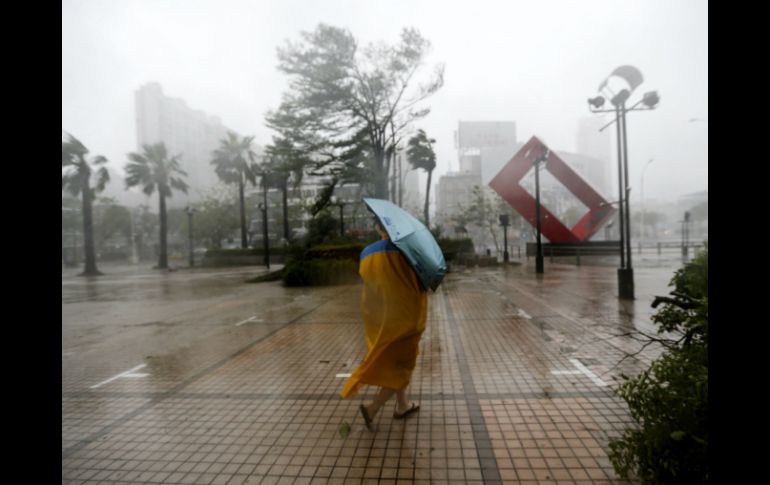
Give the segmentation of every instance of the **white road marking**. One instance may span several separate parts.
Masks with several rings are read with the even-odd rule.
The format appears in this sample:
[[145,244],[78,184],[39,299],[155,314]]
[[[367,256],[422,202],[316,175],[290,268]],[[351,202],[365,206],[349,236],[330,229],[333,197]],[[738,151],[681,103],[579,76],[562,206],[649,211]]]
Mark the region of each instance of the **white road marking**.
[[583,372],[578,370],[574,371],[551,371],[551,374],[556,375],[572,375],[583,374]]
[[525,310],[519,309],[518,310],[519,315],[527,319],[531,319],[533,318],[524,311]]
[[595,374],[582,364],[579,360],[575,359],[570,359],[570,360],[576,368],[592,380],[597,386],[605,387],[609,385],[602,380]]
[[348,378],[352,375],[349,373],[340,373],[335,375],[336,378]]
[[133,372],[147,366],[146,364],[142,364],[129,370],[119,374],[97,384],[89,387],[92,389],[99,387],[112,381],[122,377],[133,377],[131,378],[140,377],[145,377],[150,374],[138,374]]
[[258,322],[262,322],[263,321],[262,319],[258,319],[257,316],[253,316],[251,317],[238,323],[234,325],[236,326],[240,326],[246,323],[254,321]]

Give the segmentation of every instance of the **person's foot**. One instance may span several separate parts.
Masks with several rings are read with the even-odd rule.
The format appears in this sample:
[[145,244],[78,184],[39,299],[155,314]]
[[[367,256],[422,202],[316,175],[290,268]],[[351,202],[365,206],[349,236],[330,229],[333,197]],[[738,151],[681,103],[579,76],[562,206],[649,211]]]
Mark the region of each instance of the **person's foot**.
[[374,430],[373,420],[369,415],[368,411],[365,405],[361,404],[359,408],[361,414],[365,422],[365,424],[368,430],[373,432]]
[[398,408],[394,413],[393,418],[396,419],[403,419],[410,414],[411,414],[419,410],[420,406],[414,403],[411,403],[411,406],[407,409],[401,412],[398,411]]

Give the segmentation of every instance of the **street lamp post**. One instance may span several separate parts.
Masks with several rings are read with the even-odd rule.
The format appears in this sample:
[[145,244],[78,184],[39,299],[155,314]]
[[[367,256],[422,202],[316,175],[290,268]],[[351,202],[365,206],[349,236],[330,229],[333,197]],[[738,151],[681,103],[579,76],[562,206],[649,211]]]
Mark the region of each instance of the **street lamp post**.
[[644,241],[644,221],[645,211],[644,204],[643,185],[644,177],[646,170],[650,164],[655,160],[651,158],[645,165],[642,171],[640,182],[640,193],[641,205],[640,230],[640,241]]
[[268,200],[267,196],[268,190],[268,181],[269,173],[267,170],[255,173],[256,176],[260,176],[262,180],[263,192],[263,202],[259,203],[258,207],[262,214],[263,224],[264,262],[267,270],[270,269],[269,261],[270,257],[269,252],[268,227]]
[[509,218],[508,214],[499,215],[499,220],[501,225],[504,229],[504,263],[508,263],[509,261],[508,243],[507,238],[507,229],[509,225]]
[[193,229],[193,215],[195,211],[192,207],[188,206],[184,209],[188,216],[188,235],[189,257],[189,266],[194,268],[194,252]]
[[537,232],[536,239],[537,248],[536,259],[536,273],[540,274],[544,273],[543,257],[541,235],[541,208],[540,197],[539,174],[539,168],[541,163],[547,161],[550,152],[544,145],[542,148],[543,152],[541,156],[537,157],[534,162],[535,176],[536,200],[536,228]]
[[333,205],[337,205],[339,207],[340,215],[340,236],[344,238],[344,206],[346,202],[336,196],[332,196],[331,201]]
[[[618,270],[618,279],[619,297],[625,299],[634,299],[634,286],[630,234],[630,209],[629,198],[630,190],[628,178],[628,158],[626,124],[626,115],[627,111],[648,110],[655,109],[660,99],[656,91],[645,93],[640,101],[626,109],[626,102],[630,97],[632,93],[643,81],[643,76],[637,68],[626,64],[617,68],[599,85],[599,93],[606,93],[615,109],[601,110],[606,98],[601,95],[589,99],[589,109],[595,113],[615,113],[615,119],[600,129],[601,131],[614,122],[617,123],[618,151],[618,169],[620,205],[619,210],[621,266]],[[616,78],[626,85],[615,92],[618,86]],[[645,107],[637,107],[643,103]]]
[[690,212],[686,210],[682,223],[682,256],[687,259],[688,256],[689,231]]
[[259,203],[258,207],[262,214],[263,224],[264,263],[268,271],[270,269],[269,262],[269,248],[268,233],[267,210],[267,199],[265,193],[264,203]]

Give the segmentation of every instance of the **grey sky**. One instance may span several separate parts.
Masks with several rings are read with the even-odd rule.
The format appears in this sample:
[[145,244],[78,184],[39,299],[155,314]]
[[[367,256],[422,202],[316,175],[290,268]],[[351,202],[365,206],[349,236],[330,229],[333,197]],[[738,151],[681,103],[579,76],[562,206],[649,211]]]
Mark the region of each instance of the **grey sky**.
[[520,142],[536,135],[556,150],[575,151],[578,119],[590,115],[585,99],[595,95],[599,83],[618,65],[631,64],[640,69],[646,78],[631,100],[656,89],[662,98],[658,110],[628,114],[630,184],[636,199],[642,167],[650,159],[656,159],[645,172],[644,198],[674,199],[678,195],[708,189],[708,122],[689,119],[708,120],[708,3],[703,0],[460,1],[372,0],[190,1],[134,0],[130,1],[62,0],[62,129],[79,138],[93,153],[106,155],[114,168],[122,171],[127,152],[135,150],[134,91],[145,82],[159,81],[166,95],[182,98],[192,108],[220,117],[225,125],[264,144],[271,142],[271,132],[264,126],[264,113],[277,107],[287,79],[277,71],[276,47],[323,22],[349,29],[362,46],[371,41],[396,42],[402,27],[415,26],[433,45],[430,63],[446,63],[445,86],[428,101],[433,112],[417,125],[437,139],[438,175],[459,168],[453,138],[458,121],[516,120]]

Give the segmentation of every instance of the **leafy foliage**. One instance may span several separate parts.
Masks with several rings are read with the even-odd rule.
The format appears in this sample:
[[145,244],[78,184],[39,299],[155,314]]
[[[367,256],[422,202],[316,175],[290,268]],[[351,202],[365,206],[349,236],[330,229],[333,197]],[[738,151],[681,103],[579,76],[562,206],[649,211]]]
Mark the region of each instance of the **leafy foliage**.
[[143,145],[142,153],[134,152],[128,154],[129,161],[125,166],[127,187],[141,186],[144,193],[149,196],[158,190],[159,200],[160,235],[158,268],[163,269],[168,268],[167,245],[167,221],[166,198],[173,196],[173,189],[187,193],[188,186],[182,177],[188,174],[181,169],[180,161],[181,155],[169,157],[165,143],[161,142],[150,145]]
[[358,278],[358,262],[351,261],[348,259],[323,259],[316,258],[312,259],[297,259],[289,261],[284,269],[283,281],[286,286],[312,286],[342,284],[355,282]]
[[652,363],[650,368],[633,378],[625,378],[617,392],[627,403],[637,426],[626,430],[622,437],[610,443],[610,458],[618,474],[625,478],[638,478],[642,484],[708,484],[708,244],[692,261],[676,272],[670,284],[675,287],[671,297],[656,297],[653,307],[663,302],[664,307],[652,317],[660,333],[673,336],[661,340],[666,349],[662,356]]
[[103,166],[108,160],[103,156],[95,156],[89,161],[85,158],[89,151],[82,142],[67,133],[66,141],[62,141],[62,191],[66,190],[75,197],[81,196],[82,202],[82,213],[85,259],[85,267],[82,275],[101,275],[96,265],[93,228],[93,210],[92,205],[96,194],[103,191],[110,179],[107,169]]
[[308,243],[311,245],[315,245],[328,243],[336,238],[339,233],[339,221],[335,218],[327,211],[322,211],[309,221],[308,228]]
[[400,140],[399,135],[415,120],[427,115],[430,109],[418,105],[443,85],[443,66],[439,64],[428,79],[421,82],[419,71],[430,49],[430,44],[416,29],[403,29],[399,43],[393,46],[377,43],[360,50],[350,31],[320,23],[313,32],[302,32],[300,42],[289,42],[278,50],[279,69],[290,77],[289,86],[278,109],[267,114],[267,124],[296,150],[313,159],[316,172],[342,179],[369,171],[375,197],[387,198],[387,171]]
[[424,219],[426,226],[430,227],[429,214],[429,197],[432,177],[432,173],[436,166],[436,156],[431,143],[435,143],[435,139],[429,139],[424,130],[420,129],[415,136],[409,139],[407,151],[407,159],[414,169],[423,169],[428,173],[424,211]]

